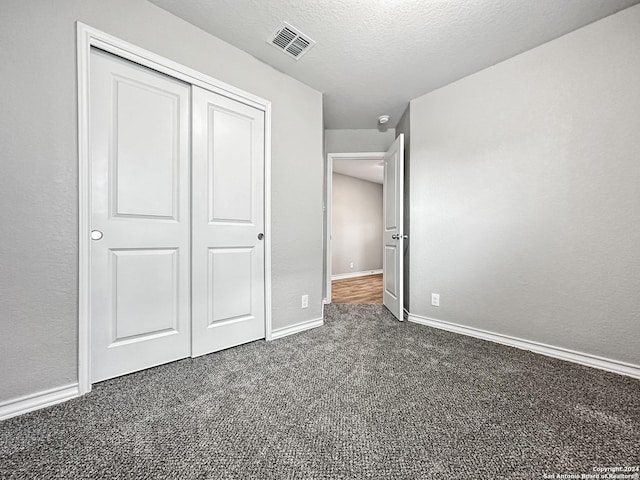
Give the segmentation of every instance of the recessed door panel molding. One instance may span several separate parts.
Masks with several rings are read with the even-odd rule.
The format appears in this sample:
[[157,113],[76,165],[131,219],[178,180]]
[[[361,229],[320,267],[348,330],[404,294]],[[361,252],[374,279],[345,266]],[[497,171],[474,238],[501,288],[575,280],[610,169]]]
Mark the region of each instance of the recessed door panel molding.
[[397,297],[397,275],[392,274],[397,271],[396,258],[398,248],[394,245],[389,246],[385,246],[384,253],[384,260],[383,271],[392,272],[389,274],[384,276],[384,292],[395,300]]
[[190,103],[190,85],[101,51],[91,50],[91,115],[90,119],[91,159],[91,244],[91,381],[95,382],[190,356],[190,217],[189,213]]
[[397,319],[403,320],[403,245],[405,236],[401,230],[403,223],[404,134],[400,134],[392,144],[385,156],[383,188],[383,221],[384,225],[383,240],[384,244],[383,269],[383,303]]
[[[265,144],[263,111],[200,88],[193,87],[192,94],[193,127],[192,246],[192,356],[201,355],[265,337],[265,249],[263,236],[265,224],[264,187]],[[209,182],[197,182],[199,178],[209,179]]]
[[385,232],[395,232],[398,228],[398,212],[397,177],[398,151],[394,150],[387,154],[385,161],[384,180],[383,188],[384,192],[384,222]]
[[142,341],[151,336],[178,332],[179,309],[178,260],[178,249],[122,249],[111,251],[112,277],[113,320],[112,345],[126,341]]
[[255,122],[253,117],[230,111],[215,104],[209,104],[207,129],[208,135],[208,163],[210,222],[253,223],[254,216],[260,212],[255,212],[254,189],[257,181],[261,181],[262,175],[258,171],[256,179],[253,171],[255,150],[264,147],[258,144],[262,135],[255,135],[253,131]]
[[178,182],[180,155],[179,149],[180,139],[179,96],[172,92],[145,84],[130,78],[125,78],[113,75],[114,110],[111,137],[112,168],[111,183],[114,216],[129,216],[168,219],[177,220],[179,192]]
[[[251,300],[253,295],[252,275],[253,256],[255,252],[255,246],[244,248],[209,248],[208,276],[209,280],[208,295],[208,314],[210,327],[227,323],[231,321],[248,320],[254,318],[253,309],[254,305]],[[214,291],[218,298],[213,298]]]

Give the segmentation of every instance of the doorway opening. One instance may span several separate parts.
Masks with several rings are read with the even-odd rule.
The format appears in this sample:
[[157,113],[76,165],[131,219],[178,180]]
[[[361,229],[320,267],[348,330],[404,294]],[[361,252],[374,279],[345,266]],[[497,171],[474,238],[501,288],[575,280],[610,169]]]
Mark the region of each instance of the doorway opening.
[[[332,282],[336,274],[333,267],[335,250],[338,244],[333,227],[334,208],[333,195],[334,164],[339,159],[352,160],[344,165],[357,166],[354,160],[362,162],[366,160],[373,161],[371,168],[379,171],[382,166],[382,268],[383,304],[397,320],[403,321],[403,287],[404,267],[403,256],[405,240],[409,237],[403,232],[404,190],[404,134],[400,133],[386,152],[342,154],[328,154],[327,163],[327,190],[326,255],[326,289],[325,303],[332,303]],[[347,222],[348,232],[353,237],[353,226]],[[349,209],[353,208],[357,202],[348,200]],[[360,274],[374,274],[378,272],[361,270]],[[351,270],[351,260],[348,266]],[[355,276],[356,272],[348,275]]]
[[327,172],[327,286],[327,303],[383,304],[383,185],[385,152],[368,152],[366,153],[328,153]]

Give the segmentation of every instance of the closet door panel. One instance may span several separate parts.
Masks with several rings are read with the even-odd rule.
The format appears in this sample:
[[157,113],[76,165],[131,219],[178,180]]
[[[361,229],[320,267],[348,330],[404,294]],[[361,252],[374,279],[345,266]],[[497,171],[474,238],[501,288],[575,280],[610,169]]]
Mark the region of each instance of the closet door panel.
[[96,382],[189,356],[190,352],[190,184],[190,85],[94,48],[91,54],[90,94],[91,180],[91,381]]
[[193,264],[192,285],[193,312],[192,355],[196,356],[230,347],[265,337],[264,310],[264,243],[260,234],[264,231],[264,112],[255,108],[193,86],[192,100],[193,122],[193,179],[192,220],[193,224],[192,255]]

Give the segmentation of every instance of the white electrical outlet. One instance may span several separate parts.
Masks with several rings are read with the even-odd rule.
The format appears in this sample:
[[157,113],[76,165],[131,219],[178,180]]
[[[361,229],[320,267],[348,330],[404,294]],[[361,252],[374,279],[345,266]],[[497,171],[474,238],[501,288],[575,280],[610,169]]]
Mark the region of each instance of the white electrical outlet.
[[436,293],[432,293],[432,297],[431,300],[432,306],[440,307],[440,295]]
[[354,262],[350,262],[350,268],[353,269],[354,267]]
[[306,295],[302,295],[301,300],[301,308],[308,308],[308,302],[309,298],[308,295],[304,294]]

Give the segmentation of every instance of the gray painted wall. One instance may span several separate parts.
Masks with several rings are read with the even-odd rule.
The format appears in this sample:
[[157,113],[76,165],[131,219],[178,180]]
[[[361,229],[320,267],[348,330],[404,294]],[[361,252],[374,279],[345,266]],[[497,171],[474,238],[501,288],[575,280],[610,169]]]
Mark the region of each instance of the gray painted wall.
[[403,114],[396,127],[396,135],[404,134],[404,180],[403,213],[403,233],[409,237],[404,240],[403,259],[403,308],[408,312],[410,312],[410,248],[411,243],[410,220],[410,118],[410,105],[408,105]]
[[386,152],[396,138],[395,129],[389,128],[384,131],[376,129],[328,129],[324,131],[325,145],[325,153],[343,153],[366,152]]
[[[412,101],[411,106],[411,313],[640,365],[640,150],[640,6],[635,6]],[[440,293],[441,308],[430,306],[430,292]]]
[[[77,238],[78,234],[77,179],[76,20],[80,21],[252,93],[272,101],[273,124],[272,155],[273,327],[279,328],[322,316],[322,201],[323,195],[322,94],[264,64],[247,54],[142,0],[61,0],[54,2],[42,0],[5,0],[0,17],[0,61],[6,74],[2,76],[2,107],[0,111],[0,153],[3,169],[0,181],[1,222],[0,239],[0,296],[2,300],[0,346],[0,402],[77,381]],[[300,296],[309,293],[309,309],[300,310]]]
[[[382,213],[382,185],[345,175],[332,173],[332,275],[360,272],[382,269],[382,232],[383,228]],[[350,262],[354,262],[354,267],[350,268]]]

